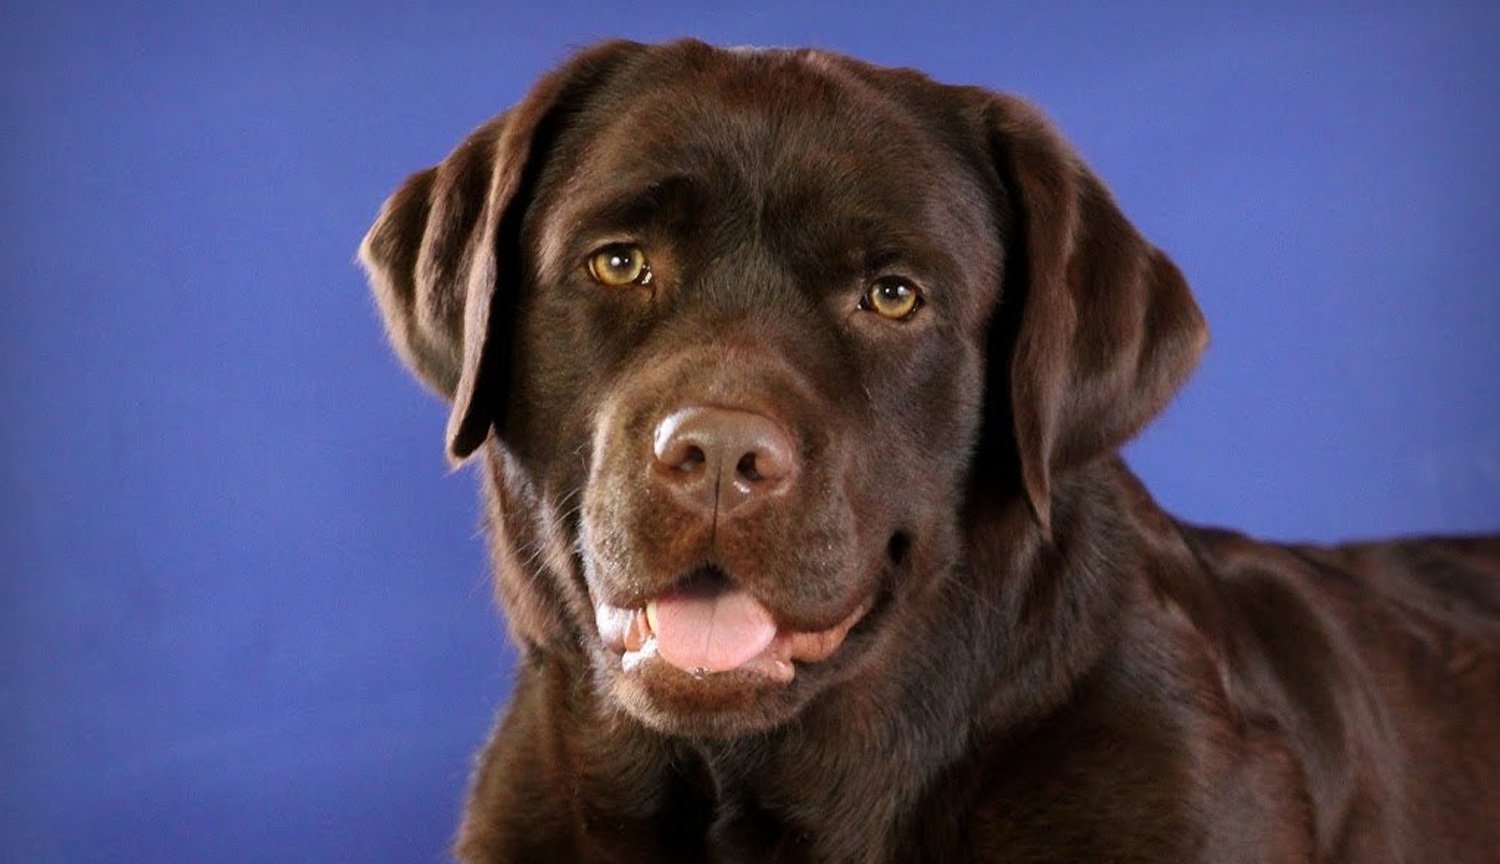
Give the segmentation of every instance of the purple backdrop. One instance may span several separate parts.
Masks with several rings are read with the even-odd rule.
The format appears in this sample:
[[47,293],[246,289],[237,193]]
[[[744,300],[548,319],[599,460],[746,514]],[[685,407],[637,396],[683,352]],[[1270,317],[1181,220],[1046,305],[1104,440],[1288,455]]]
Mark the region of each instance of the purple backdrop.
[[1216,335],[1201,373],[1130,455],[1162,501],[1182,515],[1275,537],[1333,540],[1381,533],[1500,529],[1500,62],[1500,7],[1485,3],[1261,4],[1255,13],[1204,3],[956,6],[875,2],[854,9],[776,2],[726,9],[680,1],[627,11],[583,2],[398,9],[363,3],[4,3],[0,13],[0,620],[0,859],[19,861],[441,861],[470,758],[508,687],[509,649],[489,603],[473,476],[447,473],[440,448],[445,411],[404,374],[386,348],[352,254],[381,200],[408,172],[436,161],[470,128],[502,109],[571,48],[608,34],[650,39],[686,34],[730,44],[816,44],[1031,96],[1045,106],[1116,192],[1129,216],[1187,271]]

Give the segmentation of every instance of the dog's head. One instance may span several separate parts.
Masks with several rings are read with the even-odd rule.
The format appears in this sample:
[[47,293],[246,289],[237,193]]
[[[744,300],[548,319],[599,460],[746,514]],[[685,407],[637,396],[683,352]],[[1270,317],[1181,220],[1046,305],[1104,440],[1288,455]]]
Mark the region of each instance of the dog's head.
[[414,175],[387,203],[360,250],[396,349],[426,383],[452,401],[448,454],[461,461],[487,442],[500,597],[523,644],[587,657],[599,688],[644,722],[674,733],[728,735],[773,726],[858,670],[875,643],[896,639],[939,575],[962,566],[965,505],[981,487],[1026,502],[1035,532],[1048,531],[1054,476],[1117,447],[1161,408],[1191,370],[1207,333],[1180,273],[1121,216],[1104,188],[1035,110],[1022,101],[815,51],[724,51],[690,41],[654,46],[614,41],[583,52],[540,81],[523,102],[478,130],[440,165]]

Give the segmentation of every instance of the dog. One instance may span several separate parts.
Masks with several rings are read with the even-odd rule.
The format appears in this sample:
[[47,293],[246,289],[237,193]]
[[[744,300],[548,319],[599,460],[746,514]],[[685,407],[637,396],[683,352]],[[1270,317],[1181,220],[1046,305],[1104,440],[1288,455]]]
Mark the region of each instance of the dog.
[[1500,862],[1500,538],[1429,538],[1335,547],[1273,545],[1175,520],[1156,504],[1117,452],[1182,386],[1208,342],[1205,322],[1180,271],[1132,227],[1102,184],[1036,108],[1019,99],[817,50],[719,49],[691,40],[653,46],[613,40],[578,52],[434,167],[412,175],[384,205],[360,252],[396,353],[450,405],[448,457],[479,464],[498,600],[521,651],[512,698],[478,760],[455,851],[464,862]]

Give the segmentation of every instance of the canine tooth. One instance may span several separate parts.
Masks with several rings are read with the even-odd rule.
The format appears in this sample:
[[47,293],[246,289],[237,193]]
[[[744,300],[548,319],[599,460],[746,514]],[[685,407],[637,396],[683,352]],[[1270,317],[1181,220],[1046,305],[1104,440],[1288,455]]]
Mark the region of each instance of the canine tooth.
[[658,629],[657,612],[657,599],[652,599],[647,603],[645,611],[647,623],[652,634],[656,633]]

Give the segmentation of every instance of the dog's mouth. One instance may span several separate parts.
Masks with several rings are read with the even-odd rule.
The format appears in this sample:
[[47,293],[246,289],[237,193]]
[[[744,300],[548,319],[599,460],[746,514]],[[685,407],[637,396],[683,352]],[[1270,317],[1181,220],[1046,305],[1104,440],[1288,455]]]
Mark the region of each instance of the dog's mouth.
[[849,633],[870,611],[874,600],[866,598],[834,626],[818,630],[799,630],[778,624],[773,612],[750,593],[710,573],[689,578],[657,595],[638,608],[622,608],[600,603],[596,608],[596,623],[606,647],[620,655],[622,670],[630,672],[653,658],[695,678],[734,674],[769,683],[788,684],[795,678],[797,665],[824,662],[841,647]]

